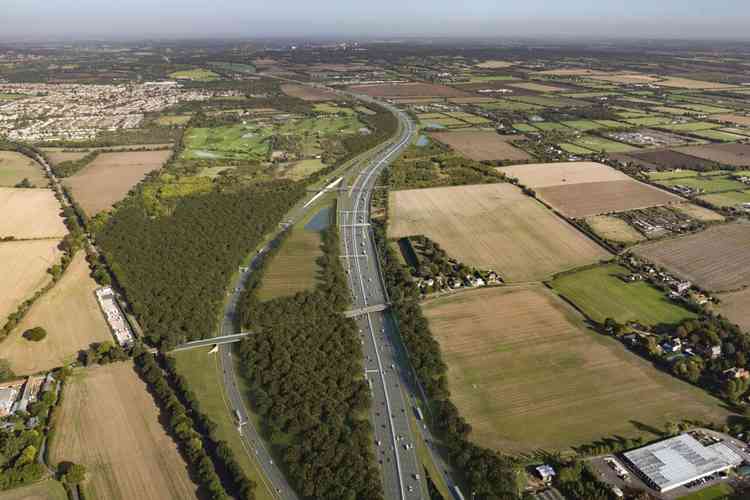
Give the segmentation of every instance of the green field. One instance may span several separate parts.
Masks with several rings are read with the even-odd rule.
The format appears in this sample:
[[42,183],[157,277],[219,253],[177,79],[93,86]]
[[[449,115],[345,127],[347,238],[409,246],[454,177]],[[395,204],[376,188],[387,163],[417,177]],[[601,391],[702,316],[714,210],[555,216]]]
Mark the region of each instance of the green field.
[[6,101],[22,99],[23,98],[28,96],[21,94],[4,93],[0,92],[0,101]]
[[746,188],[746,185],[729,177],[713,176],[708,178],[695,176],[697,177],[691,177],[668,180],[663,179],[658,182],[665,186],[681,185],[690,187],[694,189],[701,189],[706,193],[712,193],[724,191],[739,190]]
[[160,125],[181,125],[185,124],[190,121],[191,117],[190,115],[164,115],[157,118],[156,122]]
[[516,130],[523,133],[533,133],[537,132],[537,129],[530,125],[531,124],[523,123],[514,123],[513,122],[512,127]]
[[532,104],[507,100],[499,100],[494,102],[479,104],[480,109],[495,110],[513,112],[523,112],[540,110],[543,107]]
[[586,155],[594,153],[592,151],[577,145],[569,143],[562,143],[557,145],[565,151],[572,154],[579,155]]
[[615,264],[605,264],[580,271],[562,275],[552,280],[551,285],[559,293],[573,303],[593,320],[601,323],[608,317],[620,322],[635,321],[650,325],[662,323],[676,323],[688,318],[696,318],[695,314],[671,302],[663,292],[644,282],[625,283],[617,275],[629,275],[628,269]]
[[218,439],[226,441],[233,451],[235,458],[249,478],[257,484],[255,495],[258,500],[273,500],[274,497],[265,484],[257,463],[255,459],[250,457],[243,445],[238,433],[235,418],[228,407],[223,393],[218,354],[209,354],[210,347],[182,351],[172,355],[177,361],[178,372],[187,379],[190,388],[195,394],[200,404],[201,410],[207,414],[217,425],[215,433]]
[[672,131],[681,132],[693,132],[707,130],[715,128],[719,128],[723,125],[717,123],[707,122],[697,121],[699,122],[693,122],[674,124],[669,124],[659,125],[659,128]]
[[[699,172],[692,170],[672,170],[674,171],[648,172],[649,179],[657,181],[662,180],[667,180],[698,177]],[[708,177],[719,175],[724,175],[730,172],[723,170],[714,171],[701,173],[701,176]]]
[[731,109],[708,105],[698,104],[680,104],[680,107],[688,109],[692,111],[705,114],[709,114],[730,113],[735,111]]
[[692,132],[692,135],[707,139],[724,142],[730,142],[743,140],[747,138],[747,137],[719,130],[704,130]]
[[729,495],[735,491],[730,486],[724,483],[721,483],[684,496],[679,497],[678,500],[727,500]]
[[251,125],[237,125],[209,128],[190,128],[184,136],[185,148],[182,158],[194,160],[237,159],[245,160],[266,161],[270,151],[270,138],[273,134],[273,128],[262,126]]
[[577,130],[584,131],[594,130],[602,128],[605,125],[589,120],[573,120],[569,121],[560,122],[566,126]]
[[458,119],[471,124],[482,124],[491,122],[488,119],[481,116],[474,115],[470,113],[462,112],[450,112],[445,114],[453,118]]
[[659,106],[652,108],[652,111],[660,113],[664,113],[676,115],[683,115],[692,113],[692,111],[687,109],[671,107],[667,106]]
[[647,116],[643,117],[630,118],[625,121],[633,125],[644,126],[654,126],[658,125],[667,124],[672,121],[672,117],[654,116]]
[[511,100],[547,107],[554,107],[577,106],[585,105],[588,103],[578,100],[567,98],[546,97],[536,96],[529,96],[526,95],[522,96],[518,96],[510,97]]
[[515,77],[508,75],[471,75],[470,78],[470,83],[482,83],[496,81],[512,81],[516,79]]
[[0,492],[0,500],[68,500],[67,494],[61,483],[52,479],[48,479],[35,483],[31,485],[6,491]]
[[542,131],[569,131],[571,129],[560,123],[552,122],[533,122],[533,126]]
[[620,95],[615,92],[581,92],[579,93],[570,93],[560,94],[564,97],[577,98],[593,98],[615,96]]
[[172,73],[168,75],[169,78],[180,79],[186,79],[196,81],[211,81],[219,79],[219,75],[209,70],[201,68],[193,68],[195,69],[177,71]]
[[705,195],[698,198],[703,200],[719,207],[732,207],[746,203],[750,203],[750,191],[731,191],[722,193]]
[[318,113],[325,114],[341,114],[352,115],[356,112],[352,109],[344,106],[339,106],[329,103],[318,103],[313,106],[313,110]]
[[607,128],[627,128],[632,126],[627,123],[620,122],[613,120],[595,120],[595,123],[602,125]]
[[573,141],[573,142],[578,145],[593,151],[603,151],[607,153],[623,153],[637,150],[638,148],[625,144],[599,137],[595,136],[584,136]]

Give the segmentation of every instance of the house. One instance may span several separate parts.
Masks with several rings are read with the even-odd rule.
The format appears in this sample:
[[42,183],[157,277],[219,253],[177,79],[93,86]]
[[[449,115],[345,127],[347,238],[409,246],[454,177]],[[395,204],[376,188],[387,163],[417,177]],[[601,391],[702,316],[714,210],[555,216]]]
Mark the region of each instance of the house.
[[689,281],[681,281],[674,284],[673,287],[677,293],[681,294],[690,289],[692,285],[693,284]]
[[715,359],[721,356],[722,352],[721,345],[712,345],[710,346],[706,346],[701,348],[700,352],[705,356],[709,357],[711,359]]
[[554,477],[556,473],[553,467],[549,465],[544,464],[537,467],[535,469],[537,473],[542,480],[547,483],[551,482]]
[[682,343],[679,338],[675,338],[670,340],[664,341],[661,345],[664,352],[669,353],[676,353],[682,351]]
[[750,378],[750,372],[744,368],[738,367],[733,367],[722,372],[723,376],[728,380],[733,379],[746,379]]

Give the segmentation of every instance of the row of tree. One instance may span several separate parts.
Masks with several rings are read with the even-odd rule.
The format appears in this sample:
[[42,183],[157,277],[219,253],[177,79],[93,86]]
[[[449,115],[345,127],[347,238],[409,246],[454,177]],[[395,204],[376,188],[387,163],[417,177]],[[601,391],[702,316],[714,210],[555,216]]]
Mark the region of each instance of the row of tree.
[[73,175],[92,162],[99,156],[100,152],[96,150],[84,154],[84,156],[76,160],[69,160],[56,163],[50,163],[52,169],[56,176],[61,177],[68,177]]
[[252,281],[242,296],[239,310],[243,326],[255,332],[240,343],[239,354],[241,373],[248,385],[249,397],[261,418],[263,429],[277,456],[281,457],[291,484],[304,498],[358,500],[382,500],[383,492],[373,453],[371,425],[365,416],[371,401],[368,385],[362,377],[363,356],[356,323],[342,314],[348,303],[346,277],[339,260],[339,239],[335,228],[330,228],[323,235],[323,255],[318,260],[322,277],[317,289],[261,303],[256,296],[259,281]]

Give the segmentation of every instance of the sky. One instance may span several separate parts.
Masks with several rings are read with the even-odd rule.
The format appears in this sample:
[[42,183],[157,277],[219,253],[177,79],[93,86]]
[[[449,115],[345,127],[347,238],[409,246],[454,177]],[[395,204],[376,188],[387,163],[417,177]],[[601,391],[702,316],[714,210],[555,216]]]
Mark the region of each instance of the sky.
[[1,0],[0,5],[0,39],[17,39],[70,37],[115,39],[145,37],[262,37],[277,36],[394,37],[403,36],[496,37],[542,36],[630,38],[727,38],[750,39],[750,0],[384,0],[48,0]]

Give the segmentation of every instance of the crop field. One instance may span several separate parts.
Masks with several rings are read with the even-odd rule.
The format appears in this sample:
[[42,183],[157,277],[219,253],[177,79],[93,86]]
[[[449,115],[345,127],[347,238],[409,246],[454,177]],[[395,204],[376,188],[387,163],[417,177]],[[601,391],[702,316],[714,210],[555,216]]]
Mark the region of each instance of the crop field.
[[172,438],[167,434],[159,420],[160,412],[146,386],[135,372],[131,362],[122,362],[103,366],[97,366],[75,371],[66,384],[59,423],[64,432],[59,432],[51,444],[50,457],[52,462],[69,461],[85,465],[89,476],[86,486],[87,498],[158,500],[167,498],[196,499],[196,487],[189,477],[187,468]]
[[750,167],[750,145],[746,144],[724,144],[720,145],[690,146],[678,149],[679,152],[711,161],[733,166],[746,166]]
[[563,122],[561,123],[567,127],[582,131],[586,131],[599,129],[605,126],[601,124],[590,120],[572,120]]
[[674,209],[696,220],[706,222],[716,222],[725,220],[724,216],[712,210],[690,203],[683,203],[672,206]]
[[561,123],[553,122],[536,122],[532,124],[536,128],[541,131],[569,131],[570,128]]
[[97,156],[95,160],[71,177],[63,180],[72,190],[75,198],[87,214],[91,216],[101,211],[110,209],[113,204],[123,199],[134,185],[139,183],[148,172],[159,170],[173,152],[169,150],[154,151],[113,153],[104,153]]
[[630,179],[627,175],[606,165],[594,162],[562,162],[553,163],[518,165],[498,168],[508,176],[518,178],[523,185],[533,188],[537,188],[569,184],[615,181]]
[[61,483],[52,479],[46,479],[31,485],[0,492],[0,500],[68,500],[67,494]]
[[61,216],[61,206],[51,189],[39,189],[5,188],[0,187],[0,215],[0,237],[13,236],[18,239],[60,237],[68,233]]
[[561,97],[549,97],[526,95],[517,95],[519,96],[510,97],[509,99],[514,101],[527,103],[544,107],[579,107],[588,104],[579,100]]
[[727,176],[700,176],[658,181],[658,184],[669,187],[670,186],[681,185],[690,187],[697,190],[701,190],[706,193],[712,193],[725,191],[740,190],[746,187],[746,185]]
[[[75,360],[79,351],[87,349],[91,343],[112,340],[112,336],[94,295],[94,291],[97,285],[89,275],[90,271],[83,251],[79,251],[58,283],[44,295],[38,299],[18,326],[0,345],[0,358],[8,359],[15,374],[29,374],[62,366]],[[48,334],[41,342],[31,342],[22,337],[23,331],[38,326],[44,327]]]
[[677,132],[694,132],[708,130],[721,127],[721,125],[717,123],[707,122],[702,122],[693,122],[673,124],[667,124],[659,125],[659,128]]
[[731,172],[724,170],[717,170],[702,172],[694,170],[689,170],[675,169],[677,170],[659,171],[651,171],[646,173],[651,180],[656,181],[671,180],[687,178],[693,178],[701,176],[704,177],[723,176]]
[[542,109],[542,106],[521,102],[511,101],[506,99],[503,99],[484,104],[480,104],[479,107],[486,110],[497,110],[511,112],[521,112],[536,111]]
[[507,61],[499,60],[488,60],[474,65],[478,68],[487,69],[502,69],[510,67],[514,65],[515,63]]
[[11,187],[26,178],[36,187],[43,187],[47,185],[47,180],[43,173],[42,167],[37,163],[24,155],[13,151],[0,151],[0,186]]
[[718,115],[711,116],[712,119],[719,121],[726,122],[730,122],[739,125],[750,126],[750,116],[731,114],[722,114]]
[[702,232],[672,239],[640,245],[634,249],[635,253],[650,261],[667,269],[709,291],[732,291],[750,285],[750,268],[747,264],[750,259],[750,223],[734,223],[709,228]]
[[606,153],[624,153],[633,151],[639,149],[630,145],[596,136],[589,135],[583,136],[573,141],[576,144],[596,152],[602,151]]
[[654,82],[656,85],[660,86],[699,90],[711,90],[730,89],[737,86],[722,83],[696,80],[687,78],[674,77],[670,77],[662,81]]
[[363,85],[355,85],[348,88],[353,92],[360,93],[375,97],[387,98],[394,97],[469,97],[471,94],[446,86],[437,84],[421,83],[403,83],[401,84],[385,84]]
[[694,418],[723,422],[727,415],[718,401],[711,398],[702,391],[657,370],[649,363],[626,351],[618,341],[595,333],[586,327],[581,316],[551,291],[540,285],[488,288],[427,301],[423,306],[431,330],[440,344],[448,370],[448,381],[452,400],[473,429],[471,438],[474,442],[507,452],[529,452],[539,450],[563,450],[607,436],[616,435],[634,437],[641,434],[642,424],[662,429],[667,421]]
[[0,296],[0,325],[4,325],[9,314],[15,311],[22,302],[33,295],[35,291],[43,287],[51,280],[51,276],[47,273],[47,269],[57,262],[61,253],[57,248],[60,240],[52,239],[6,242],[0,242]]
[[745,331],[750,331],[750,287],[742,290],[733,292],[718,294],[721,303],[719,307],[719,312],[732,322],[740,326]]
[[557,145],[563,150],[571,154],[578,155],[585,155],[592,154],[592,151],[577,145],[568,143],[561,143]]
[[508,142],[521,138],[520,136],[502,136],[492,131],[466,131],[464,132],[442,132],[429,134],[435,139],[447,145],[468,158],[479,161],[494,160],[524,161],[531,158],[526,152],[514,146]]
[[676,169],[702,171],[714,169],[717,165],[715,162],[682,153],[683,148],[677,151],[673,150],[658,150],[635,152],[629,154],[628,156],[636,160],[646,161],[646,163],[655,164],[670,170]]
[[746,203],[750,203],[750,191],[733,191],[715,194],[709,194],[698,198],[719,207],[725,208],[726,207],[734,207]]
[[281,91],[289,96],[301,99],[310,102],[325,101],[338,100],[339,96],[332,91],[325,89],[318,88],[305,85],[291,84],[281,84]]
[[259,300],[269,300],[280,297],[290,296],[296,293],[312,289],[318,283],[317,274],[319,269],[315,259],[322,255],[320,234],[315,231],[309,231],[302,228],[294,228],[282,245],[278,253],[273,257],[264,273],[258,295]]
[[650,325],[665,323],[676,323],[688,318],[695,318],[695,314],[669,300],[665,293],[643,281],[627,282],[619,278],[631,274],[627,269],[616,264],[605,264],[558,276],[551,281],[552,288],[577,306],[583,313],[594,321],[601,323],[607,318],[612,318],[621,323],[637,321]]
[[172,73],[168,75],[169,78],[178,79],[183,79],[195,81],[211,81],[219,79],[219,75],[209,70],[201,68],[194,68],[194,69],[178,71]]
[[649,83],[658,81],[657,77],[650,75],[631,73],[633,74],[605,74],[593,75],[588,78],[599,81],[620,84]]
[[585,220],[589,227],[600,237],[606,240],[628,244],[640,242],[646,239],[644,236],[622,219],[613,216],[605,215],[601,215],[586,218]]
[[657,116],[645,116],[643,117],[629,118],[624,121],[633,125],[644,126],[656,126],[671,123],[672,119],[671,117]]
[[158,117],[156,121],[159,125],[163,125],[167,126],[172,125],[183,125],[190,121],[192,115],[165,115]]
[[67,161],[75,161],[84,157],[90,151],[76,150],[70,150],[66,148],[41,148],[52,165],[57,165],[62,162]]
[[549,92],[561,92],[565,90],[564,88],[557,86],[532,82],[520,82],[518,83],[509,83],[508,86],[520,89],[533,91],[534,92],[548,93]]
[[390,193],[389,208],[390,220],[389,237],[394,238],[416,235],[424,235],[439,243],[451,257],[472,266],[495,270],[507,281],[525,281],[542,279],[560,271],[586,265],[609,257],[608,253],[575,229],[560,219],[535,200],[522,194],[518,188],[510,184],[495,184],[397,191]]
[[692,132],[692,135],[703,138],[715,141],[725,142],[729,142],[743,140],[747,137],[733,133],[720,130],[705,130],[701,131]]

